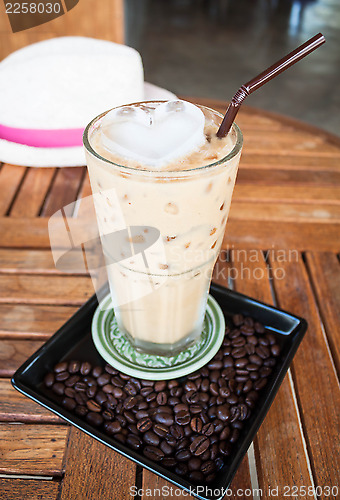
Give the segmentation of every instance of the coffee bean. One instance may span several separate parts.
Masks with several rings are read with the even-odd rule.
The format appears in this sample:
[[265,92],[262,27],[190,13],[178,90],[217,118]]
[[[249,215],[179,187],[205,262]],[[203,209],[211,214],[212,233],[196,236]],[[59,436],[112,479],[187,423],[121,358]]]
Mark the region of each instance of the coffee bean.
[[65,371],[61,372],[57,372],[55,375],[55,380],[59,382],[62,382],[69,378],[69,373]]
[[166,456],[171,455],[173,452],[173,446],[171,446],[166,440],[162,440],[164,441],[161,441],[159,446],[160,448]]
[[238,402],[238,398],[235,394],[231,394],[228,398],[226,398],[227,403],[229,403],[231,405],[236,404]]
[[242,390],[243,390],[244,393],[246,393],[250,391],[252,389],[253,385],[252,381],[249,379],[244,385]]
[[146,433],[145,431],[143,438],[144,442],[150,445],[157,446],[158,446],[160,441],[159,436],[158,436],[152,431],[147,431]]
[[234,316],[233,314],[232,320],[235,325],[238,326],[242,325],[244,321],[244,319],[243,315],[239,314],[235,314]]
[[193,431],[199,433],[201,432],[203,427],[203,423],[201,419],[199,417],[195,417],[191,419],[190,426]]
[[226,368],[233,368],[234,364],[234,360],[232,356],[230,355],[226,356],[225,356],[223,360],[223,367]]
[[262,358],[256,354],[254,354],[249,356],[249,361],[253,364],[255,364],[259,366],[262,366],[263,362]]
[[111,384],[115,386],[115,387],[119,387],[121,389],[123,388],[125,384],[124,383],[118,376],[113,376],[115,377],[111,377]]
[[[239,337],[235,339],[232,339],[231,344],[234,349],[236,348],[240,348],[245,346],[246,342],[245,338],[243,337]],[[231,355],[233,356],[233,348],[231,351]]]
[[99,413],[95,412],[89,411],[86,416],[87,421],[92,425],[98,427],[103,423],[103,419],[101,415]]
[[267,378],[261,378],[257,380],[253,383],[253,388],[257,391],[262,389],[267,383]]
[[137,429],[141,432],[143,433],[151,429],[152,425],[152,423],[151,419],[147,416],[138,421],[137,424]]
[[111,411],[107,409],[105,410],[103,410],[102,415],[104,419],[104,420],[108,421],[112,421],[114,418],[114,413]]
[[241,330],[237,328],[234,329],[229,333],[228,338],[232,340],[236,338],[240,337],[241,333]]
[[170,426],[170,432],[173,437],[177,440],[180,440],[184,435],[184,431],[182,427],[176,423],[175,425]]
[[202,429],[202,434],[203,434],[207,436],[211,436],[213,434],[214,430],[214,424],[210,423],[208,423],[204,425]]
[[186,464],[181,462],[177,464],[175,468],[175,473],[181,476],[184,476],[188,474],[188,468]]
[[176,452],[175,457],[179,462],[186,462],[190,459],[191,455],[190,451],[188,449],[184,448]]
[[126,399],[125,400],[123,405],[125,409],[130,410],[135,407],[138,402],[138,401],[135,396],[131,396]]
[[219,446],[220,453],[225,456],[229,456],[231,453],[231,446],[229,442],[225,441],[220,441]]
[[203,462],[201,466],[201,471],[204,475],[208,475],[215,471],[216,467],[214,462],[211,460],[206,460],[208,461]]
[[138,450],[142,445],[142,441],[139,437],[132,433],[129,433],[127,437],[126,442],[130,447],[136,450]]
[[157,423],[164,424],[167,426],[171,426],[174,422],[173,416],[171,414],[163,412],[164,413],[159,413],[155,415],[155,420]]
[[169,427],[163,424],[158,424],[160,423],[153,425],[153,431],[160,437],[166,437],[169,435],[170,429]]
[[167,401],[167,396],[165,392],[163,391],[162,391],[157,394],[156,400],[159,405],[166,405]]
[[271,352],[273,356],[278,357],[280,353],[280,346],[278,344],[275,344],[271,345]]
[[64,372],[66,372],[68,365],[69,364],[65,361],[58,363],[54,366],[54,371],[56,374]]
[[177,463],[175,458],[171,457],[167,457],[165,456],[162,461],[162,464],[167,468],[171,468],[175,466],[176,464]]
[[269,357],[270,356],[270,352],[268,348],[266,346],[260,345],[255,348],[256,353],[260,358],[265,359]]
[[114,386],[110,384],[107,384],[103,386],[102,389],[104,393],[109,394],[113,393],[114,387]]
[[184,387],[185,391],[189,392],[190,391],[196,391],[197,389],[197,387],[194,381],[188,379],[184,385]]
[[70,360],[68,364],[68,372],[71,374],[75,374],[79,372],[80,368],[80,362],[77,360]]
[[77,392],[85,392],[87,388],[87,385],[83,382],[80,381],[75,383],[74,388]]
[[229,442],[232,443],[234,443],[238,440],[239,436],[239,430],[236,428],[234,428],[231,433],[229,438]]
[[173,410],[175,414],[183,410],[188,411],[189,409],[189,407],[187,403],[180,403],[176,405],[175,405],[173,409]]
[[[270,367],[266,366],[262,366],[259,371],[260,377],[268,377],[272,371],[272,369]],[[66,386],[66,383],[65,384]]]
[[[136,386],[130,381],[124,386],[124,390],[128,395],[132,396],[136,396],[138,392]],[[99,379],[98,380],[99,382]]]
[[123,414],[128,423],[135,423],[136,421],[134,415],[131,411],[127,410],[126,409]]
[[146,446],[143,450],[143,454],[148,458],[154,461],[160,461],[164,456],[164,452],[160,449],[153,446]]
[[187,464],[190,471],[195,471],[200,469],[201,467],[202,461],[200,457],[194,456],[189,459]]
[[52,387],[53,392],[60,396],[64,394],[65,386],[64,384],[60,382],[57,382],[53,384]]
[[104,373],[97,378],[97,382],[99,386],[103,386],[107,384],[111,381],[111,377],[110,374],[106,373]]
[[75,409],[76,405],[76,403],[74,399],[67,397],[66,397],[62,400],[62,404],[66,409],[71,411]]
[[232,350],[231,355],[236,359],[245,357],[246,353],[246,349],[245,351],[244,347],[237,347]]
[[96,392],[97,391],[96,386],[90,386],[92,387],[88,387],[86,391],[86,395],[91,399],[95,396]]
[[243,404],[239,404],[238,407],[240,411],[239,418],[241,421],[246,419],[249,415],[249,410],[247,406],[248,405],[241,403]]
[[145,399],[146,399],[146,401],[150,403],[151,402],[155,400],[156,400],[157,394],[158,393],[152,392],[148,394]]
[[90,412],[95,412],[99,413],[101,410],[101,405],[96,402],[97,401],[92,400],[88,400],[86,403],[86,405]]
[[68,398],[72,398],[74,399],[76,394],[76,390],[75,392],[74,388],[68,387],[66,387],[64,391],[65,396],[70,397]]
[[78,405],[82,405],[86,404],[87,398],[85,394],[83,393],[76,392],[75,397],[74,395],[75,401],[76,401]]
[[108,422],[105,424],[105,428],[106,432],[110,435],[113,435],[118,433],[121,432],[122,428],[120,423],[116,420],[117,421]]
[[178,425],[185,425],[189,424],[190,420],[191,420],[189,411],[185,410],[182,410],[175,414],[175,420]]
[[81,405],[77,405],[74,411],[75,411],[76,414],[81,417],[85,417],[87,415],[88,411],[87,407]]
[[[199,403],[195,404],[191,404],[189,408],[190,412],[194,415],[199,414],[201,413],[203,408],[201,404]],[[209,401],[209,398],[208,399]]]
[[223,366],[223,365],[222,361],[214,360],[214,359],[207,364],[208,369],[213,370],[218,370],[222,368]]
[[230,417],[230,413],[229,406],[227,405],[222,405],[218,407],[217,412],[217,417],[224,422],[228,420]]
[[51,388],[55,381],[54,375],[53,373],[49,373],[45,376],[44,381],[44,383],[46,387]]
[[210,444],[210,442],[209,438],[203,435],[204,436],[199,436],[194,439],[190,446],[190,452],[194,455],[198,456],[204,453],[208,448]]
[[105,371],[111,375],[114,375],[118,373],[118,371],[110,365],[108,364],[106,364],[104,368]]
[[81,378],[77,375],[73,375],[71,376],[65,380],[65,386],[69,387],[73,387],[80,379]]

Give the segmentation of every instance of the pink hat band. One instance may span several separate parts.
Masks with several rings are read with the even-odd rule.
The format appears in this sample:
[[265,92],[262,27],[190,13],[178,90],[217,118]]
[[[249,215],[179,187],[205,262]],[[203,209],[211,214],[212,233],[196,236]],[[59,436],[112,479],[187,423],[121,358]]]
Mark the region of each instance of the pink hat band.
[[0,138],[8,141],[29,146],[44,148],[54,148],[77,147],[82,146],[82,138],[84,130],[83,128],[68,129],[27,129],[14,127],[10,127],[0,124]]

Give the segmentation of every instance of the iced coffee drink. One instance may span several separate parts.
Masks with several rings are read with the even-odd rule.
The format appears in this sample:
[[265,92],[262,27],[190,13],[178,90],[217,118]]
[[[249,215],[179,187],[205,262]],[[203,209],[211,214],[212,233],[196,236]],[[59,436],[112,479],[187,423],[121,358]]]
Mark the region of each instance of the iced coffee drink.
[[172,355],[198,339],[201,334],[212,271],[221,247],[236,177],[242,146],[242,134],[235,124],[226,138],[220,139],[215,136],[223,116],[213,110],[180,101],[166,102],[146,102],[117,108],[94,119],[87,128],[84,135],[87,163],[115,313],[120,331],[127,336],[136,348],[155,354]]

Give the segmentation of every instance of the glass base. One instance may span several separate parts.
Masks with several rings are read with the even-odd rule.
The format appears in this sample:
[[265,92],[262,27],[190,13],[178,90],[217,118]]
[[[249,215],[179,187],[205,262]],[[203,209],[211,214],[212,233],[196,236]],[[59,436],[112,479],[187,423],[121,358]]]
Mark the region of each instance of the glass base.
[[122,372],[134,377],[152,380],[164,380],[181,377],[197,370],[206,364],[216,354],[222,343],[225,331],[225,322],[223,313],[218,304],[213,297],[209,296],[202,332],[197,341],[186,347],[176,354],[158,355],[142,353],[131,344],[128,338],[120,332],[114,312],[110,306],[112,303],[110,293],[105,298],[98,307],[94,315],[92,323],[92,335],[95,346],[106,362]]
[[202,328],[196,331],[189,335],[184,339],[179,340],[178,342],[169,344],[163,343],[162,344],[151,342],[145,341],[141,339],[136,339],[131,336],[128,332],[124,331],[120,327],[120,332],[127,338],[130,343],[136,350],[142,354],[149,354],[159,356],[174,356],[187,349],[192,346],[201,341],[202,333]]

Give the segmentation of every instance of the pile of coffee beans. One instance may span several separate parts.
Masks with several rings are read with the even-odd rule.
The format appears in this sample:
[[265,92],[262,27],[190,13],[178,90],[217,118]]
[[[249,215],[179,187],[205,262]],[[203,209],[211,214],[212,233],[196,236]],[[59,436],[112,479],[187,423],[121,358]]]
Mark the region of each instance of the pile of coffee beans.
[[153,381],[134,378],[119,372],[111,366],[93,366],[87,361],[63,361],[55,365],[53,372],[47,374],[44,381],[46,387],[52,390],[66,409],[85,419],[89,424],[102,430],[110,436],[152,460],[197,483],[212,482],[217,471],[224,466],[224,458],[229,456],[241,433],[245,421],[249,418],[261,391],[265,386],[280,353],[280,348],[274,335],[266,332],[262,324],[238,314],[228,324],[222,346],[210,362],[198,371],[189,375],[183,380]]

